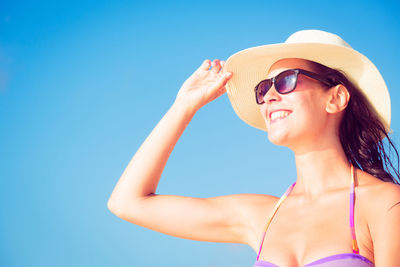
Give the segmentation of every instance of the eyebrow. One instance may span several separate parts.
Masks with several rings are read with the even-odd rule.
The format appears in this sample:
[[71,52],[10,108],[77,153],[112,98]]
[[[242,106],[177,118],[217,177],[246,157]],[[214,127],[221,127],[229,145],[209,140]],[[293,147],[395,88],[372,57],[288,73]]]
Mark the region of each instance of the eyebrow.
[[[270,76],[271,73],[270,73],[268,73],[267,78],[268,79],[274,77],[278,75],[284,71],[291,69],[295,69],[293,68],[287,68],[283,69],[279,69],[282,70],[278,72],[278,70],[275,75]],[[274,70],[272,73],[274,73],[276,73],[274,71],[276,70]]]

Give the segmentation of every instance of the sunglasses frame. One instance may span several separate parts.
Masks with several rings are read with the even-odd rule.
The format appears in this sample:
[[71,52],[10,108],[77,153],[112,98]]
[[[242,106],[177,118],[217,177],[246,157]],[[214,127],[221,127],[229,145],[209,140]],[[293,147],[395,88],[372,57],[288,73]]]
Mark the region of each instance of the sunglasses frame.
[[297,86],[297,81],[299,73],[319,81],[329,86],[333,86],[334,85],[331,80],[328,79],[316,73],[312,72],[302,69],[297,68],[295,69],[289,69],[285,70],[273,77],[268,79],[265,79],[261,81],[255,86],[254,90],[257,104],[261,105],[266,101],[262,101],[262,103],[258,103],[257,92],[258,94],[258,88],[260,84],[266,81],[272,80],[271,86],[268,89],[264,95],[271,89],[272,85],[275,85],[276,77],[286,72],[293,71],[294,71],[295,75],[296,78],[294,88],[289,91],[285,93],[280,93],[277,89],[276,91],[280,94],[287,94],[293,91],[294,91]]

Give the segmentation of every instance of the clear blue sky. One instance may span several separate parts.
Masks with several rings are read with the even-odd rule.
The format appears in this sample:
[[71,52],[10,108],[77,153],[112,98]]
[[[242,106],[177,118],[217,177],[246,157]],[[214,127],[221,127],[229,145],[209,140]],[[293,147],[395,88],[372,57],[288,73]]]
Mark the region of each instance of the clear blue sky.
[[[124,169],[141,144],[172,104],[181,85],[205,59],[224,59],[245,48],[266,44],[284,42],[292,32],[304,29],[319,29],[338,34],[354,48],[368,57],[380,70],[389,89],[392,103],[392,138],[399,144],[400,83],[399,79],[400,7],[396,1],[221,1],[96,1],[1,1],[0,6],[0,206],[0,266],[98,266],[167,266],[190,267],[251,266],[257,258],[255,252],[246,245],[202,242],[175,238],[123,221],[107,210],[107,200]],[[176,146],[161,178],[157,193],[204,197],[242,193],[262,193],[280,196],[296,178],[293,154],[289,149],[272,145],[268,140],[266,133],[247,125],[235,115],[226,94],[199,110]]]

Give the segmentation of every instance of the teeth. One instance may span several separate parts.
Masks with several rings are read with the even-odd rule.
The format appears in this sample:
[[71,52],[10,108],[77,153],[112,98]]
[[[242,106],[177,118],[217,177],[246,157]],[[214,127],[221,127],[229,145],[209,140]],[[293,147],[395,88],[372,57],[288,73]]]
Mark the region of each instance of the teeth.
[[283,118],[289,115],[291,113],[287,111],[275,111],[277,112],[273,112],[271,115],[271,120],[275,120],[277,118]]

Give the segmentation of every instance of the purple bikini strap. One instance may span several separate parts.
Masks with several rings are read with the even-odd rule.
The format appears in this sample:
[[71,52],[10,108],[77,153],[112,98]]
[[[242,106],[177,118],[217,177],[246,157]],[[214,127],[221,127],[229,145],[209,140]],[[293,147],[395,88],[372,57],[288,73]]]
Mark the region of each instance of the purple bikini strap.
[[264,241],[265,235],[270,223],[271,223],[272,219],[277,211],[282,202],[283,202],[290,193],[295,185],[296,183],[295,181],[285,192],[281,197],[279,201],[276,204],[266,224],[264,233],[263,233],[259,250],[257,257],[257,262],[259,259],[259,258],[262,247]]
[[[351,176],[350,197],[350,206],[349,204],[350,210],[350,226],[352,237],[352,246],[353,253],[359,254],[359,248],[358,248],[356,239],[354,223],[354,199],[355,195],[354,176],[354,168],[352,164],[350,164],[351,166]],[[275,206],[267,222],[264,233],[263,233],[257,257],[257,262],[259,259],[266,232],[273,218],[282,202],[283,202],[290,193],[294,187],[296,183],[295,181],[285,192],[281,197],[277,204]]]
[[351,165],[351,176],[352,180],[351,181],[350,200],[350,225],[352,237],[352,243],[353,249],[352,247],[353,253],[359,254],[359,248],[358,248],[356,239],[354,223],[354,199],[355,195],[354,176],[354,168],[352,164]]

